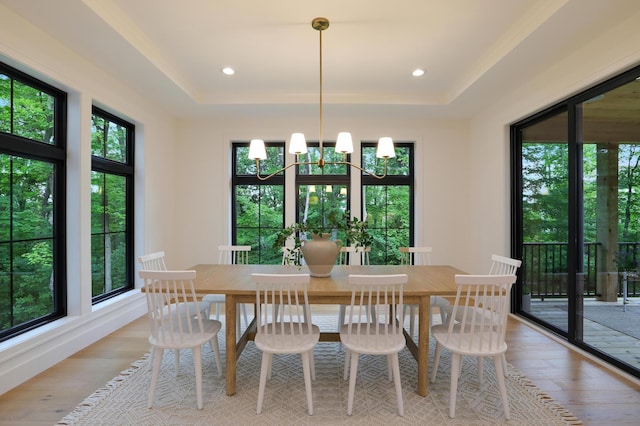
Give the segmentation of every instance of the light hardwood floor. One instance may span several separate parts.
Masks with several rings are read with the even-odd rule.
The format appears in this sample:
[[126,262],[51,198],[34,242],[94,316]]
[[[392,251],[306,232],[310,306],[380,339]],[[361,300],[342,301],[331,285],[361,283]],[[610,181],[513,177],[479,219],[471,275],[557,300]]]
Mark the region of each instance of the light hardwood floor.
[[[640,425],[640,385],[634,381],[618,376],[594,361],[572,350],[513,317],[509,322],[507,361],[522,371],[553,398],[571,411],[587,425]],[[147,341],[148,325],[146,317],[142,317],[74,355],[0,397],[0,425],[52,425],[74,409],[84,398],[103,385],[147,351],[149,347]]]

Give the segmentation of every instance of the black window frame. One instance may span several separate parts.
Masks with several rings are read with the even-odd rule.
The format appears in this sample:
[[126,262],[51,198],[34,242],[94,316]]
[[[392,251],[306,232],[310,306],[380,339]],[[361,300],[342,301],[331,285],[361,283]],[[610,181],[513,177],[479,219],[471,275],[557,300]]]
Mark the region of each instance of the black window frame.
[[[101,294],[92,297],[92,304],[94,305],[108,299],[132,290],[135,288],[134,259],[134,212],[135,148],[135,125],[125,120],[94,105],[92,108],[92,117],[96,115],[104,119],[114,123],[126,129],[127,137],[126,158],[126,162],[120,162],[107,159],[93,155],[91,157],[91,171],[95,172],[120,176],[125,178],[126,195],[125,200],[125,207],[127,211],[125,222],[126,269],[125,276],[126,281],[123,286]],[[91,232],[92,238],[95,234]]]
[[[324,187],[328,185],[343,185],[348,188],[346,200],[347,211],[351,203],[351,180],[352,176],[351,172],[352,166],[346,165],[346,174],[324,174],[324,168],[320,168],[322,173],[318,174],[300,174],[300,165],[295,165],[295,192],[297,201],[300,191],[301,186],[315,185]],[[329,149],[333,150],[335,147],[335,142],[329,141],[323,141],[323,152]],[[298,208],[299,205],[296,201],[295,212],[295,217],[296,223],[301,223],[300,212]],[[320,141],[308,141],[307,147],[319,149]],[[346,154],[345,161],[350,161],[351,157],[350,154]]]
[[[380,179],[370,175],[367,171],[362,171],[361,182],[361,194],[365,193],[364,186],[409,186],[409,237],[408,246],[413,246],[415,241],[415,143],[408,141],[393,142],[396,148],[405,148],[409,149],[409,175],[396,175],[388,174],[384,177]],[[378,142],[370,141],[361,141],[361,158],[364,158],[364,150],[367,148],[375,148]],[[381,244],[385,249],[384,260],[384,264],[389,264],[392,259],[389,250],[389,244]],[[374,241],[380,239],[375,230],[371,229],[369,230],[374,237]],[[364,201],[361,204],[361,218],[364,214]]]
[[[251,142],[245,141],[232,141],[231,146],[231,163],[232,167],[231,174],[231,245],[238,245],[238,228],[236,220],[238,216],[237,205],[237,195],[236,186],[253,186],[278,185],[282,187],[283,199],[283,214],[282,218],[281,229],[285,227],[286,203],[286,196],[284,195],[286,190],[285,181],[285,173],[281,172],[271,177],[267,180],[260,180],[256,174],[247,175],[237,174],[237,153],[239,148],[249,148]],[[252,244],[252,254],[250,255],[251,263],[263,263],[264,257],[262,254],[262,249],[272,251],[273,247],[262,247],[257,241],[256,244]],[[282,149],[282,162],[280,167],[284,168],[285,158],[285,141],[265,141],[265,149],[276,147]],[[258,233],[262,234],[261,221],[258,221]]]
[[[66,191],[67,125],[67,93],[12,67],[0,61],[0,72],[13,80],[30,86],[51,96],[55,101],[54,112],[53,144],[48,144],[0,131],[0,153],[35,160],[53,164],[54,170],[53,197],[53,234],[52,239],[53,255],[52,273],[53,281],[52,285],[53,295],[52,312],[0,331],[0,342],[17,336],[63,317],[67,315],[67,267],[66,244],[67,199]],[[10,282],[13,283],[13,275],[10,271]],[[10,240],[10,245],[15,242]]]

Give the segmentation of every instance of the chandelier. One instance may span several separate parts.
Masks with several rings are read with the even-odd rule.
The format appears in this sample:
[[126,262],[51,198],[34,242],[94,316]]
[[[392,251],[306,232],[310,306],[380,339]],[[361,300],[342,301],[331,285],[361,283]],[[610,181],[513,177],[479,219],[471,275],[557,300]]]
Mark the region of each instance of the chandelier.
[[319,122],[320,126],[319,137],[319,145],[320,159],[316,162],[308,162],[300,161],[300,155],[308,153],[304,133],[292,133],[289,145],[289,153],[296,155],[296,161],[266,176],[260,176],[260,161],[267,158],[264,140],[258,139],[251,140],[248,158],[256,161],[256,177],[261,180],[266,180],[278,174],[295,165],[310,165],[315,164],[321,168],[328,164],[345,164],[360,170],[365,173],[376,178],[381,179],[386,176],[388,159],[395,157],[395,152],[392,138],[388,137],[379,138],[375,157],[384,159],[384,172],[382,176],[368,171],[357,165],[347,161],[347,154],[353,153],[353,144],[350,132],[339,132],[334,151],[342,154],[342,161],[325,161],[323,147],[323,94],[322,38],[322,32],[329,27],[329,19],[318,17],[313,20],[311,24],[314,29],[319,31],[320,57],[319,66],[320,70],[319,109]]

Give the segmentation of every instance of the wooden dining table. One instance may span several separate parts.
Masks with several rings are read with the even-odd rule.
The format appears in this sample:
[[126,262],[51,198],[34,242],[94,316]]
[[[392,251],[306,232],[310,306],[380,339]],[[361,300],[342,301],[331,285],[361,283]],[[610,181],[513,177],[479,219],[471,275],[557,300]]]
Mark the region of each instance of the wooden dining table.
[[[373,265],[369,266],[335,266],[329,277],[311,277],[308,289],[309,304],[350,304],[352,290],[348,284],[348,275],[353,274],[408,274],[408,281],[404,288],[404,304],[419,304],[419,322],[417,343],[405,330],[406,346],[418,363],[418,394],[425,397],[428,392],[428,374],[430,303],[430,296],[453,296],[456,292],[455,275],[466,273],[454,267],[445,265],[415,266]],[[241,303],[256,304],[255,285],[251,279],[251,273],[308,273],[308,267],[272,265],[236,265],[199,264],[189,268],[196,271],[195,288],[196,294],[225,294],[226,364],[226,392],[229,396],[236,394],[236,362],[249,341],[254,339],[256,330],[255,317],[240,337],[236,336],[236,319],[237,305]],[[319,341],[339,341],[339,333],[322,331]]]

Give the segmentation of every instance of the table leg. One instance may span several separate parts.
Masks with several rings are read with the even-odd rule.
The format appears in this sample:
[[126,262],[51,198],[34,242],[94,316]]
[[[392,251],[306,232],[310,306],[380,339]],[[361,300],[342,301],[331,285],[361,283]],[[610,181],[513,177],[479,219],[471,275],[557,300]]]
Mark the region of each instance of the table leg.
[[237,306],[235,298],[231,295],[225,295],[225,313],[226,335],[226,392],[229,397],[236,393],[236,330]]
[[430,296],[426,296],[420,298],[419,311],[418,349],[418,357],[417,361],[418,365],[418,394],[422,396],[427,396],[428,390],[428,374],[429,352],[429,345],[430,310]]

